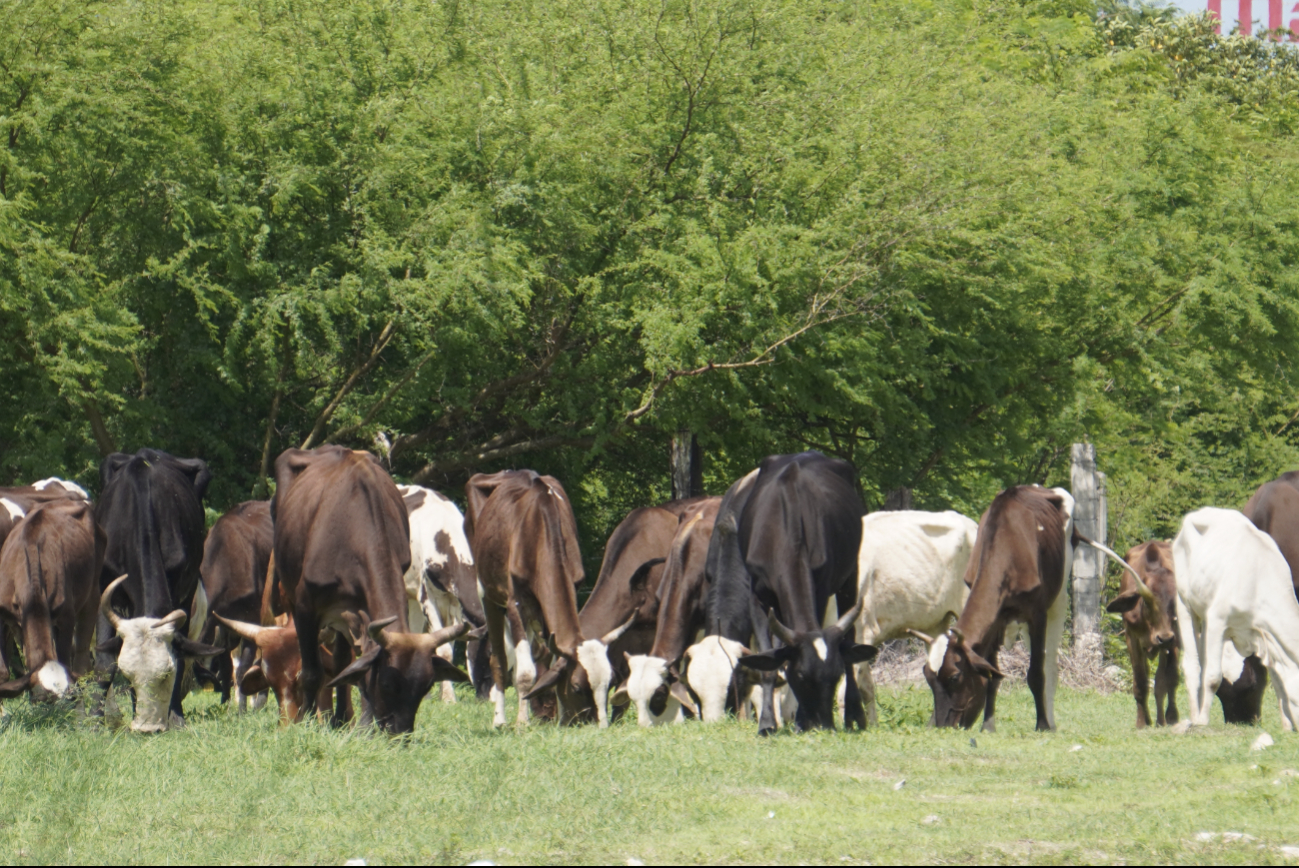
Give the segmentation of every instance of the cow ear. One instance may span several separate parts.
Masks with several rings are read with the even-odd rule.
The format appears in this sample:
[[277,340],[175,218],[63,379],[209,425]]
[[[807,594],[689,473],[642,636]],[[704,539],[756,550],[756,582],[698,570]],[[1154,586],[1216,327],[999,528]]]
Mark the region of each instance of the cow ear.
[[845,662],[853,664],[873,661],[877,655],[878,650],[875,646],[863,644],[855,644],[844,653]]
[[269,689],[270,685],[261,666],[254,664],[244,675],[240,681],[240,689],[246,695],[253,695]]
[[188,657],[209,657],[224,653],[228,650],[220,647],[203,644],[190,639],[182,634],[173,639],[173,647],[182,655]]
[[133,456],[119,452],[114,452],[105,458],[100,468],[101,482],[101,492],[122,468],[127,465]]
[[1129,611],[1135,607],[1142,599],[1136,590],[1118,596],[1106,606],[1106,611],[1112,613],[1124,613]]
[[693,697],[683,682],[679,681],[674,681],[669,688],[669,692],[672,697],[678,700],[682,706],[690,711],[695,717],[699,717],[699,711]]
[[204,497],[208,486],[212,478],[212,474],[205,461],[198,459],[187,459],[175,458],[174,460],[180,470],[190,477],[194,492],[201,502]]
[[738,659],[737,664],[761,671],[774,671],[791,659],[796,652],[798,646],[786,646],[769,652],[745,655]]
[[332,680],[326,684],[326,688],[332,688],[346,684],[358,684],[374,665],[383,649],[376,645],[351,664]]
[[115,655],[120,653],[122,646],[122,640],[120,636],[116,635],[96,645],[96,651],[100,653],[111,654]]
[[633,591],[637,591],[645,589],[650,573],[654,567],[663,564],[667,558],[653,558],[642,563],[633,574],[629,581],[629,589]]
[[629,705],[630,699],[627,687],[627,683],[623,682],[610,696],[609,700],[610,704],[619,707]]
[[976,673],[986,678],[991,678],[1004,679],[1006,676],[988,661],[980,655],[968,648],[966,651],[969,662]]
[[19,678],[0,684],[0,699],[14,698],[23,694],[29,689],[30,685],[31,673],[27,673]]
[[463,683],[470,680],[468,675],[462,670],[434,654],[432,658],[435,682],[449,681]]

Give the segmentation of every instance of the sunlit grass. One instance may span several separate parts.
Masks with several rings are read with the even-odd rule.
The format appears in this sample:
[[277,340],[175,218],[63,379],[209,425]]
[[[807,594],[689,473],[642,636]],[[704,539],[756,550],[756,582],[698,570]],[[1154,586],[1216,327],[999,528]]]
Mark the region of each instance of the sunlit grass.
[[[70,708],[34,708],[21,701],[8,702],[0,728],[0,862],[180,862],[333,863],[362,856],[371,863],[558,862],[890,862],[1296,862],[1278,848],[1299,843],[1299,736],[1281,733],[1275,701],[1269,692],[1263,726],[1278,742],[1264,753],[1250,752],[1259,728],[1215,726],[1182,737],[1165,731],[1134,732],[1131,697],[1061,691],[1058,734],[1035,734],[1031,695],[1022,687],[1003,691],[996,735],[926,729],[930,698],[924,687],[882,692],[881,727],[866,734],[818,733],[757,739],[750,723],[643,730],[626,721],[606,730],[535,725],[525,731],[491,732],[489,707],[467,698],[453,707],[426,701],[409,742],[310,725],[279,729],[273,708],[240,717],[205,694],[190,698],[190,728],[150,738],[91,726]],[[1253,837],[1198,842],[1197,833],[1232,831]]]

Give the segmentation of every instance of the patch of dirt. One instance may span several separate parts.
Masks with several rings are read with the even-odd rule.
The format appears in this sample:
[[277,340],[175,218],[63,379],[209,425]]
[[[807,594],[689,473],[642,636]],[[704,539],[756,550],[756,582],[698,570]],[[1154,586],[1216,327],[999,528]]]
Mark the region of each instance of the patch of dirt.
[[[872,678],[879,686],[904,686],[924,683],[925,646],[914,638],[885,642],[875,661],[871,664]],[[1059,656],[1061,684],[1072,689],[1093,691],[1105,694],[1125,690],[1127,686],[1115,677],[1116,673],[1094,654],[1084,653],[1074,654],[1071,649],[1062,647]],[[1003,648],[998,657],[998,666],[1007,676],[1007,683],[1025,682],[1029,661],[1029,651],[1023,642],[1016,642],[1013,647]]]

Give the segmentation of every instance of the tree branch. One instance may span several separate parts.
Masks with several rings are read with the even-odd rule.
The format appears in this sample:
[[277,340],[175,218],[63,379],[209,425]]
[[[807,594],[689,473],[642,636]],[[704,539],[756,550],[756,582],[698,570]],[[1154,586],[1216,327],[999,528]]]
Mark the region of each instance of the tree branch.
[[377,401],[372,405],[359,422],[344,427],[334,432],[328,439],[336,443],[370,423],[376,414],[403,388],[417,375],[419,371],[434,355],[437,349],[436,345],[426,353],[407,374],[396,383]]
[[310,433],[300,448],[309,449],[323,434],[328,421],[346,396],[356,384],[374,365],[396,332],[395,320],[389,320],[375,342],[367,360],[352,373],[340,388],[334,397],[319,414]]

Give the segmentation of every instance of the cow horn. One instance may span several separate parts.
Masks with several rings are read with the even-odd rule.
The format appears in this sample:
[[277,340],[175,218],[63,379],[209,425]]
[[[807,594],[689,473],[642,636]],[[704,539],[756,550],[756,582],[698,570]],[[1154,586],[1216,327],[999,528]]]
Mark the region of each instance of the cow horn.
[[113,594],[120,584],[124,582],[127,578],[127,574],[123,574],[113,581],[104,591],[101,596],[100,610],[115,630],[119,629],[120,624],[122,619],[112,610],[111,603],[111,599]]
[[957,626],[952,626],[948,631],[950,637],[955,640],[957,644],[964,644],[965,638],[961,630]]
[[631,617],[623,624],[603,636],[600,642],[607,647],[611,645],[621,637],[632,625],[636,620],[639,615],[639,609],[632,613]]
[[844,634],[860,615],[863,607],[863,602],[860,598],[852,608],[837,620],[831,629],[839,635]]
[[256,643],[258,636],[269,628],[233,619],[229,619],[214,613],[214,617],[223,625],[242,638]]
[[1135,580],[1138,594],[1144,598],[1149,599],[1153,597],[1153,593],[1136,570],[1116,553],[1105,545],[1079,534],[1080,539],[1103,553],[1124,569],[1131,573]]
[[387,638],[383,631],[383,629],[397,620],[397,616],[390,616],[390,617],[375,621],[370,622],[367,626],[366,631],[371,639],[381,647],[387,648]]
[[469,632],[469,623],[461,621],[437,630],[427,635],[434,649],[446,643],[460,638]]
[[788,645],[796,645],[799,641],[799,635],[781,623],[777,617],[774,608],[768,611],[768,620],[769,626],[772,632]]
[[934,638],[924,633],[914,629],[909,628],[904,631],[909,635],[923,642],[928,646],[932,645],[934,641]]
[[184,623],[188,617],[184,610],[176,609],[159,619],[155,626],[160,627],[173,624],[178,627]]

